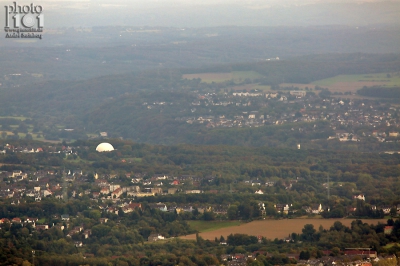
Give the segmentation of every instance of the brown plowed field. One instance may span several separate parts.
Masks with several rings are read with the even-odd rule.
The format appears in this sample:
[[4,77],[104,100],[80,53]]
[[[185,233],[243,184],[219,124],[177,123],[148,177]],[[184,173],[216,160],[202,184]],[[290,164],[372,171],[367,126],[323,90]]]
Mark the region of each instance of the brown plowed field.
[[[344,225],[350,227],[352,220],[350,219],[284,219],[282,220],[267,220],[255,221],[237,226],[233,226],[199,234],[203,239],[213,240],[217,237],[224,236],[225,238],[232,233],[238,233],[265,237],[268,239],[274,239],[276,238],[281,239],[287,237],[292,233],[301,233],[305,224],[313,224],[315,229],[317,230],[321,224],[325,229],[329,229],[333,225],[335,221],[340,221]],[[386,219],[364,219],[362,223],[375,224],[382,223],[386,224]],[[194,239],[196,238],[195,234],[180,237],[184,239]]]

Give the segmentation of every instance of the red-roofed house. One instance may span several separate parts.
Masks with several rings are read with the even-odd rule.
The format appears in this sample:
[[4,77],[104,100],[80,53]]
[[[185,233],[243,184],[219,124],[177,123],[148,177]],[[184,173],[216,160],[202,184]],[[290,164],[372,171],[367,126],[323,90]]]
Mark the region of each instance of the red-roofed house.
[[0,224],[6,223],[10,223],[9,219],[5,218],[1,218],[3,219],[0,219]]
[[100,191],[101,194],[109,194],[110,192],[109,188],[107,187],[103,187]]
[[111,193],[112,198],[119,198],[123,193],[123,192],[122,188],[119,188],[117,189]]
[[131,203],[123,207],[123,209],[124,213],[128,213],[132,212],[136,209],[142,209],[141,203]]
[[36,227],[36,230],[40,231],[38,230],[48,230],[49,229],[48,225],[36,225],[35,229]]
[[21,223],[21,219],[17,217],[16,217],[12,219],[12,223]]
[[385,226],[384,229],[384,234],[390,235],[391,234],[393,230],[393,226]]

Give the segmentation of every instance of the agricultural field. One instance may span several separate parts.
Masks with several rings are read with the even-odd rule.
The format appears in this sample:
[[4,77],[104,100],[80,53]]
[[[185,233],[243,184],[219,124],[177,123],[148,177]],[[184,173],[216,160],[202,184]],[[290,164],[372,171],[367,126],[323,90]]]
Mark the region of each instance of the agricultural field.
[[13,132],[10,131],[0,131],[0,135],[1,134],[4,132],[5,132],[6,136],[11,135],[13,135]]
[[228,81],[232,80],[235,82],[241,82],[245,80],[246,79],[254,79],[263,77],[262,75],[254,71],[232,71],[234,72],[224,73],[205,73],[187,74],[183,75],[182,79],[195,79],[200,78],[202,82],[209,83],[216,82],[214,83],[219,83]]
[[[31,131],[33,130],[29,129],[28,132],[30,132],[32,136],[32,139],[35,140],[42,141],[46,141],[43,136],[42,132],[32,133]],[[0,137],[3,137],[3,132],[7,133],[6,134],[5,136],[12,136],[15,134],[11,131],[0,131]],[[19,132],[18,135],[20,140],[21,139],[25,139],[25,138],[27,134]],[[9,126],[13,129],[15,129],[18,127],[16,126]],[[40,135],[40,137],[36,137],[39,135]]]
[[[198,235],[205,239],[213,240],[217,237],[223,236],[226,238],[228,235],[237,233],[258,236],[262,236],[268,239],[274,239],[276,238],[281,239],[286,237],[292,233],[301,233],[305,224],[313,224],[316,231],[321,225],[325,229],[329,229],[336,221],[340,221],[344,226],[350,226],[353,220],[349,219],[285,219],[281,220],[268,220],[254,221],[249,223],[236,225],[209,231],[203,231]],[[363,223],[374,224],[382,223],[386,224],[387,220],[383,219],[363,219]],[[185,239],[196,239],[196,235],[192,234],[181,238]],[[207,225],[201,225],[206,229]]]
[[21,116],[0,116],[0,119],[15,119],[23,121],[27,119],[27,117]]
[[233,71],[232,73],[234,82],[235,81],[242,81],[246,79],[254,79],[261,78],[264,76],[254,71]]
[[382,86],[393,87],[400,86],[400,73],[376,73],[374,74],[350,75],[341,75],[330,78],[325,79],[312,82],[314,86],[316,85],[324,88],[328,88],[332,92],[349,92],[355,93],[359,89],[365,86],[369,87],[374,86]]
[[[381,73],[352,75],[340,75],[322,80],[318,80],[308,84],[290,83],[283,83],[278,86],[285,88],[291,87],[303,90],[307,88],[317,93],[320,92],[313,89],[317,86],[328,89],[333,93],[340,93],[351,92],[352,95],[346,95],[346,97],[365,98],[359,95],[353,95],[361,88],[365,86],[369,87],[373,86],[400,87],[400,73],[394,72],[396,73]],[[218,83],[230,81],[232,80],[236,83],[242,82],[246,79],[252,80],[263,77],[262,75],[254,71],[235,71],[227,73],[205,73],[189,74],[183,75],[183,79],[189,79],[200,78],[202,82],[209,83],[213,82]],[[271,86],[263,86],[256,83],[251,83],[249,84],[233,86],[231,88],[232,91],[260,91],[264,93],[267,93],[271,91]]]
[[216,230],[220,229],[234,226],[238,226],[243,223],[239,222],[241,221],[211,221],[207,222],[203,221],[188,221],[188,223],[192,229],[193,229],[200,232],[207,232]]

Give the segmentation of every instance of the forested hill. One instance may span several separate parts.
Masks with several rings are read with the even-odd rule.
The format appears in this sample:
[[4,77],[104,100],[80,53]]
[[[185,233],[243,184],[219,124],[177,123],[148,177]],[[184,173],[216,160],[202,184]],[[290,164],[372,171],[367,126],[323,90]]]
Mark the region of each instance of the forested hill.
[[70,115],[74,115],[77,122],[81,119],[81,115],[95,107],[109,100],[129,92],[161,90],[167,88],[172,88],[177,85],[180,79],[181,75],[172,70],[170,71],[130,73],[130,74],[106,76],[80,81],[49,81],[28,86],[24,86],[12,88],[4,88],[0,90],[2,96],[0,100],[1,105],[0,110],[1,115],[11,115],[15,114],[34,115],[42,116],[46,115],[51,116],[55,115],[62,119]]

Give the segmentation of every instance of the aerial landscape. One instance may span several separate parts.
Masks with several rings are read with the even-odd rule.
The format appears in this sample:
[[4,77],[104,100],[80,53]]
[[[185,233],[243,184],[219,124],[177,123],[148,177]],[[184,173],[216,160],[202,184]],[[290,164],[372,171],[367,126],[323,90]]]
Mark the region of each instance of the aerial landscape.
[[123,266],[188,265],[267,266],[278,265],[329,266],[338,265],[365,266],[397,266],[400,262],[400,1],[360,0],[333,1],[327,0],[219,0],[215,1],[145,0],[44,0],[40,2],[17,2],[0,0],[3,7],[0,48],[0,265],[74,265]]

